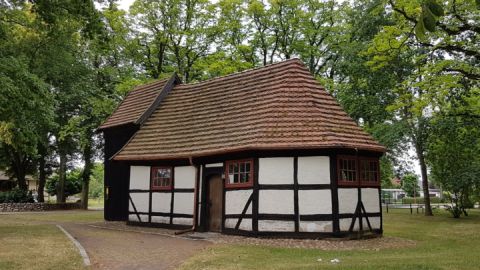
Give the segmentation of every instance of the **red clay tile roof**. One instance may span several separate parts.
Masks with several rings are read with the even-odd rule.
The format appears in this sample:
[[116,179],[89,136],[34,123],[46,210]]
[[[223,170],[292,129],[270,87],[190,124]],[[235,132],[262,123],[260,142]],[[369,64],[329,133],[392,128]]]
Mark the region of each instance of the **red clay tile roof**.
[[114,160],[152,160],[175,159],[204,156],[245,150],[351,148],[381,152],[386,149],[359,127],[344,111],[331,95],[324,90],[299,60],[294,59],[198,83],[176,85],[125,147],[114,156]]
[[153,104],[168,82],[168,79],[164,79],[136,87],[135,89],[129,92],[113,113],[98,129],[99,130],[105,129],[127,124],[140,124],[138,122],[142,116]]

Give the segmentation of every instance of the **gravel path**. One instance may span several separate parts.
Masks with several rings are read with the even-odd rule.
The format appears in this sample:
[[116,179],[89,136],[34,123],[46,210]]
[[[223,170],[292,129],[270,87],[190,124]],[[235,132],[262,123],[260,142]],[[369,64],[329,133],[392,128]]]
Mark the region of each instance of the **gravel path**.
[[368,239],[359,240],[337,239],[323,239],[319,240],[311,239],[286,239],[242,237],[243,236],[224,235],[217,233],[186,233],[178,236],[174,236],[174,230],[133,226],[129,226],[122,222],[103,222],[89,225],[98,228],[120,231],[129,231],[155,235],[164,235],[172,237],[179,237],[185,239],[191,238],[196,239],[204,239],[215,244],[230,244],[249,245],[266,246],[290,248],[303,248],[325,250],[375,250],[397,248],[411,247],[416,245],[415,241],[407,239],[394,237],[379,237]]
[[111,230],[90,226],[83,224],[66,223],[61,225],[75,238],[83,245],[91,259],[93,269],[173,269],[177,267],[185,260],[212,243],[207,241],[198,241],[178,238],[154,234],[149,234],[126,231]]

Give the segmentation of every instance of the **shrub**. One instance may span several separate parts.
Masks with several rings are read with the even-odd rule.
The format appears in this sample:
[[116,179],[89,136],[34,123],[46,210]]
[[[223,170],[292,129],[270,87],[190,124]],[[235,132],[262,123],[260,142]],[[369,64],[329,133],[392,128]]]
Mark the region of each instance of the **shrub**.
[[[76,171],[68,172],[66,176],[65,187],[65,188],[64,192],[67,197],[81,192],[81,180],[80,171],[74,170]],[[47,180],[46,185],[46,192],[52,196],[56,195],[57,191],[57,187],[59,180],[59,179],[58,175],[53,176]]]
[[2,192],[0,192],[0,203],[33,203],[34,201],[31,191],[27,191],[17,188],[15,188],[10,191]]

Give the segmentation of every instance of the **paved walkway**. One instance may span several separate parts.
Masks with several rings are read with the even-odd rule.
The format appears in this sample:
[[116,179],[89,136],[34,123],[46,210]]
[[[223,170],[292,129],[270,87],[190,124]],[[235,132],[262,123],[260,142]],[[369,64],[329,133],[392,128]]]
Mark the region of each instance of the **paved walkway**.
[[75,238],[76,238],[87,251],[92,263],[93,269],[173,269],[179,266],[182,262],[212,243],[205,241],[198,241],[159,235],[120,231],[98,228],[83,224],[65,223],[61,225]]

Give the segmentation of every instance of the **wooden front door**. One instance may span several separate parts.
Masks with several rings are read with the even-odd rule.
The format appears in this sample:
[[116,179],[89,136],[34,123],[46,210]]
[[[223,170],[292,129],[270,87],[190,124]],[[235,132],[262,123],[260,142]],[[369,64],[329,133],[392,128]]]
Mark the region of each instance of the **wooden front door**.
[[221,176],[217,175],[219,176],[214,176],[209,180],[208,185],[208,216],[209,218],[208,223],[208,227],[210,231],[221,232],[222,221],[223,193],[223,182]]

